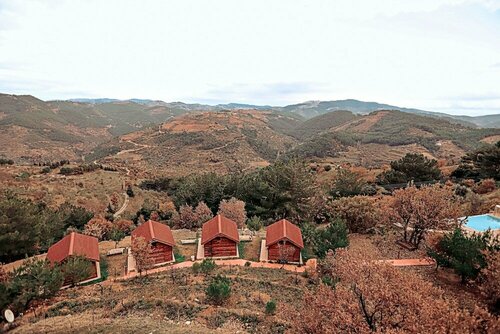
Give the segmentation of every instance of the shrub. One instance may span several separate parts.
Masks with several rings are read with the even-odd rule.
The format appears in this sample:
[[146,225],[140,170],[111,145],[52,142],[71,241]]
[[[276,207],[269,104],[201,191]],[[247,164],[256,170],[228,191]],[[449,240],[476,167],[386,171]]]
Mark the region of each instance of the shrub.
[[129,197],[133,197],[135,196],[132,186],[129,184],[127,187],[126,192]]
[[115,227],[110,231],[109,235],[109,239],[115,242],[115,248],[117,248],[120,241],[126,236],[125,232]]
[[63,274],[58,266],[52,267],[48,261],[33,258],[24,261],[22,265],[14,270],[12,274],[12,279],[8,285],[9,294],[12,296],[12,304],[15,310],[19,312],[25,310],[29,305],[33,301],[46,299],[54,296],[61,287],[63,283]]
[[200,265],[200,272],[206,275],[208,275],[213,272],[216,268],[217,266],[213,260],[211,259],[203,259],[203,260]]
[[266,303],[265,313],[269,315],[274,315],[276,311],[276,302],[273,300],[271,300]]
[[107,239],[112,228],[112,223],[104,218],[100,217],[93,218],[85,225],[83,233],[87,235],[93,236],[101,240],[107,240]]
[[70,286],[74,286],[78,283],[88,278],[91,274],[92,266],[91,262],[82,256],[72,256],[63,263],[61,267],[66,284],[67,282]]
[[208,300],[212,303],[216,305],[222,305],[230,297],[231,293],[231,283],[230,279],[224,276],[218,275],[213,278],[206,290],[206,295]]
[[435,259],[438,266],[448,267],[452,269],[461,277],[463,284],[469,279],[475,279],[479,273],[486,265],[486,261],[484,251],[498,248],[498,243],[493,240],[490,230],[480,235],[478,234],[466,235],[461,228],[457,228],[452,232],[447,234],[439,241],[435,250],[430,250],[429,255]]
[[377,182],[380,184],[396,184],[409,182],[411,180],[418,182],[423,181],[429,181],[441,179],[441,171],[439,170],[437,161],[433,159],[429,159],[422,154],[414,153],[409,153],[399,160],[391,162],[391,170],[382,173],[377,176]]
[[487,266],[482,268],[479,276],[480,280],[480,289],[483,295],[486,299],[492,311],[496,313],[500,311],[500,251],[489,251],[485,254]]
[[251,218],[247,220],[246,224],[249,229],[253,231],[259,231],[263,226],[262,220],[258,217],[256,216],[252,216]]
[[365,233],[379,222],[380,218],[380,212],[371,199],[365,196],[354,196],[356,197],[344,198],[331,202],[332,215],[336,216],[345,221],[350,232],[355,233]]
[[347,247],[349,243],[348,236],[348,231],[345,222],[339,219],[337,219],[329,224],[325,229],[321,230],[317,230],[317,233],[315,235],[316,239],[314,242],[314,246],[315,254],[320,258],[324,258],[329,250],[334,250],[338,248],[342,248]]
[[353,196],[361,194],[364,188],[367,184],[361,177],[360,175],[348,169],[344,168],[339,168],[334,182],[332,187],[329,193],[334,197],[342,197]]
[[492,192],[496,189],[496,184],[494,179],[490,178],[489,179],[485,179],[480,182],[474,186],[473,191],[478,194],[486,194]]
[[14,163],[15,162],[11,159],[0,158],[0,165],[6,165],[4,164],[13,165]]
[[193,273],[197,275],[200,271],[200,265],[202,265],[198,262],[194,262],[196,263],[193,263],[192,268]]

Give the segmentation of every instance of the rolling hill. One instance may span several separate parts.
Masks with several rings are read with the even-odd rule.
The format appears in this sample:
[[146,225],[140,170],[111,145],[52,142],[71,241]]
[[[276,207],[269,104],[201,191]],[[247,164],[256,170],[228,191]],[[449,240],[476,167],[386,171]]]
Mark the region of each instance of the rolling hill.
[[352,99],[325,101],[309,101],[301,103],[284,106],[254,105],[250,104],[232,103],[212,105],[202,104],[189,104],[181,102],[171,102],[169,103],[157,100],[140,99],[120,100],[104,98],[99,99],[73,99],[70,101],[98,104],[114,102],[131,102],[151,106],[161,105],[171,110],[194,111],[210,111],[233,110],[245,109],[262,110],[270,110],[296,114],[308,119],[330,112],[343,110],[350,111],[355,114],[365,115],[378,110],[398,110],[403,112],[444,119],[450,122],[472,127],[495,128],[500,128],[500,114],[487,115],[474,117],[461,115],[454,115],[443,113],[410,108],[400,107],[392,105],[374,102],[369,102]]
[[[472,128],[450,122],[446,120],[392,110],[380,110],[364,116],[353,117],[350,121],[345,119],[346,113],[333,112],[319,116],[301,124],[298,128],[305,128],[306,135],[301,143],[288,152],[289,155],[296,155],[304,157],[333,157],[341,161],[345,161],[368,166],[377,166],[388,162],[409,152],[419,152],[435,158],[443,159],[454,162],[467,151],[479,146],[482,139],[500,134],[500,129],[482,129]],[[319,124],[319,128],[314,126],[304,126],[308,124]],[[315,130],[321,129],[325,130],[314,135]]]
[[108,141],[114,136],[136,131],[144,127],[159,123],[189,111],[158,105],[149,106],[129,101],[114,101],[102,103],[88,103],[65,101],[52,101],[46,102],[29,95],[16,95],[0,94],[0,139],[4,145],[0,149],[0,156],[23,161],[38,161],[68,159],[74,160],[101,143]]
[[177,117],[164,123],[160,126],[124,135],[110,142],[100,145],[88,159],[100,158],[107,155],[103,160],[110,164],[119,165],[126,163],[140,170],[159,171],[163,174],[176,175],[184,175],[198,171],[211,171],[223,173],[267,165],[290,147],[296,143],[296,139],[286,134],[288,130],[296,126],[300,122],[295,115],[289,116],[267,111],[245,110],[238,111],[208,112],[192,113]]
[[[353,100],[312,102],[283,107],[256,106],[252,109],[241,109],[251,105],[233,103],[213,106],[137,99],[123,101],[110,99],[103,99],[71,101],[43,101],[32,96],[0,94],[0,139],[4,144],[0,149],[0,156],[22,162],[44,161],[65,159],[78,160],[83,156],[90,161],[107,157],[114,157],[119,152],[128,151],[120,155],[127,156],[134,152],[145,151],[144,161],[166,168],[162,163],[187,163],[188,158],[193,155],[202,157],[193,161],[221,166],[221,170],[230,170],[264,164],[275,159],[279,152],[302,156],[333,157],[346,156],[341,152],[350,152],[349,157],[362,156],[361,152],[355,153],[352,148],[370,147],[374,150],[394,152],[395,147],[402,148],[398,154],[406,150],[418,150],[437,157],[450,159],[479,144],[485,137],[499,135],[499,130],[477,128],[473,123],[482,127],[490,124],[498,125],[500,116],[463,117],[460,124],[446,116],[437,117],[435,113],[412,109],[370,111],[387,105]],[[352,161],[373,160],[376,164],[385,163],[392,153],[382,158],[363,152],[372,158],[354,159]],[[167,126],[172,122],[182,122],[181,132]],[[226,153],[222,159],[208,153],[218,151]],[[190,125],[197,131],[189,130]]]

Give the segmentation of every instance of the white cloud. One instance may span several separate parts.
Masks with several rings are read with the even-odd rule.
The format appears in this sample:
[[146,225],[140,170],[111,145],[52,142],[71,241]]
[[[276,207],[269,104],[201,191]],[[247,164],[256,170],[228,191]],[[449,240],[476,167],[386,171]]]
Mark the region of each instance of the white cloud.
[[[32,94],[46,99],[75,97],[77,95],[122,98],[138,97],[171,100],[257,103],[277,105],[316,99],[358,98],[411,107],[431,109],[448,108],[461,96],[499,93],[500,77],[492,64],[498,63],[500,51],[500,1],[476,0],[429,0],[409,1],[389,0],[293,1],[175,1],[77,0],[71,1],[0,1],[0,91]],[[471,101],[471,108],[477,106],[489,112],[496,106],[486,101]]]

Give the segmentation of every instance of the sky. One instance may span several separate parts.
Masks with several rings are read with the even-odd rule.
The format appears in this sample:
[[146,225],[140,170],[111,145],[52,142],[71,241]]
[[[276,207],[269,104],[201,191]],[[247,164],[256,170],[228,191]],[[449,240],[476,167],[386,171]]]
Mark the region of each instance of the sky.
[[321,0],[256,0],[248,1],[226,0],[145,0],[139,1],[117,0],[0,0],[0,93],[29,94],[45,100],[56,99],[105,97],[122,99],[141,98],[214,104],[233,102],[272,105],[284,105],[313,100],[355,99],[456,114],[479,115],[500,113],[500,0]]

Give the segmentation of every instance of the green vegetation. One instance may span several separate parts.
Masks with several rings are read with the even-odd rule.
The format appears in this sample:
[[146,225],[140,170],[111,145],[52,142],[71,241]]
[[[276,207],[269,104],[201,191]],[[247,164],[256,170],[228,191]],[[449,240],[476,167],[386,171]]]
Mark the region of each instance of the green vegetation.
[[330,195],[335,198],[342,197],[346,197],[360,195],[373,195],[376,193],[376,189],[368,184],[360,175],[346,168],[338,168],[336,176],[334,182],[330,191]]
[[15,162],[11,159],[0,158],[0,165],[13,165],[14,163]]
[[313,225],[308,223],[304,223],[301,228],[304,242],[306,247],[312,250],[317,257],[324,258],[329,250],[335,251],[338,248],[343,248],[349,246],[348,234],[348,230],[344,221],[340,219],[335,219],[324,229],[317,228]]
[[231,293],[231,280],[225,276],[217,275],[212,280],[206,290],[206,295],[208,300],[212,303],[216,305],[222,305],[230,297]]
[[127,187],[126,192],[129,197],[133,197],[135,196],[132,186],[129,184]]
[[462,158],[461,164],[452,174],[453,177],[471,179],[477,180],[491,178],[496,180],[500,180],[500,141],[493,145],[484,145],[480,148],[468,154]]
[[281,217],[297,217],[306,215],[310,199],[314,195],[315,189],[313,176],[307,169],[304,163],[297,160],[289,161],[279,161],[272,165],[254,172],[228,175],[228,176],[218,175],[214,173],[197,174],[175,180],[163,179],[145,181],[140,186],[149,189],[160,189],[167,192],[173,199],[177,207],[186,204],[193,207],[203,200],[215,214],[222,199],[238,198],[246,203],[246,211],[248,216],[258,216],[263,219]]
[[380,184],[396,184],[405,183],[412,181],[418,182],[439,180],[441,177],[441,172],[437,165],[437,161],[433,159],[429,159],[421,154],[409,153],[399,160],[391,162],[391,169],[378,175],[376,180]]
[[52,267],[46,260],[31,259],[27,259],[21,266],[15,269],[6,281],[0,282],[0,292],[2,295],[0,306],[10,306],[17,312],[22,312],[29,307],[30,303],[52,297],[61,287],[63,283],[63,276],[62,272],[58,266]]
[[276,311],[276,302],[273,300],[271,300],[266,303],[265,313],[269,315],[274,315]]
[[82,256],[71,256],[62,264],[61,269],[62,270],[65,282],[71,286],[74,286],[78,283],[88,278],[91,274],[92,270],[92,266],[91,262]]
[[74,206],[65,202],[56,211],[48,207],[43,203],[36,204],[30,200],[20,198],[9,192],[0,195],[0,228],[4,231],[0,235],[0,261],[12,261],[46,251],[50,245],[59,240],[70,227],[80,229],[91,218],[93,214],[83,208]]
[[211,259],[203,259],[202,262],[195,262],[192,267],[193,273],[197,274],[200,273],[204,274],[206,276],[210,275],[216,268],[217,266],[213,260]]
[[263,227],[263,223],[261,219],[260,218],[256,216],[253,216],[247,220],[246,225],[251,231],[258,231]]
[[435,250],[429,250],[429,255],[435,259],[438,266],[451,268],[461,277],[463,284],[469,279],[475,279],[481,271],[486,265],[485,251],[488,250],[500,251],[500,246],[499,241],[493,238],[490,231],[480,234],[467,235],[460,228],[456,228],[453,232],[446,234],[439,242]]
[[238,248],[239,258],[244,259],[245,257],[245,244],[243,242],[239,242],[238,244]]
[[335,127],[345,124],[354,120],[360,116],[355,115],[351,112],[346,110],[336,110],[338,111],[329,112],[319,116],[307,120],[294,129],[292,135],[300,139],[308,138],[317,135],[317,134]]

